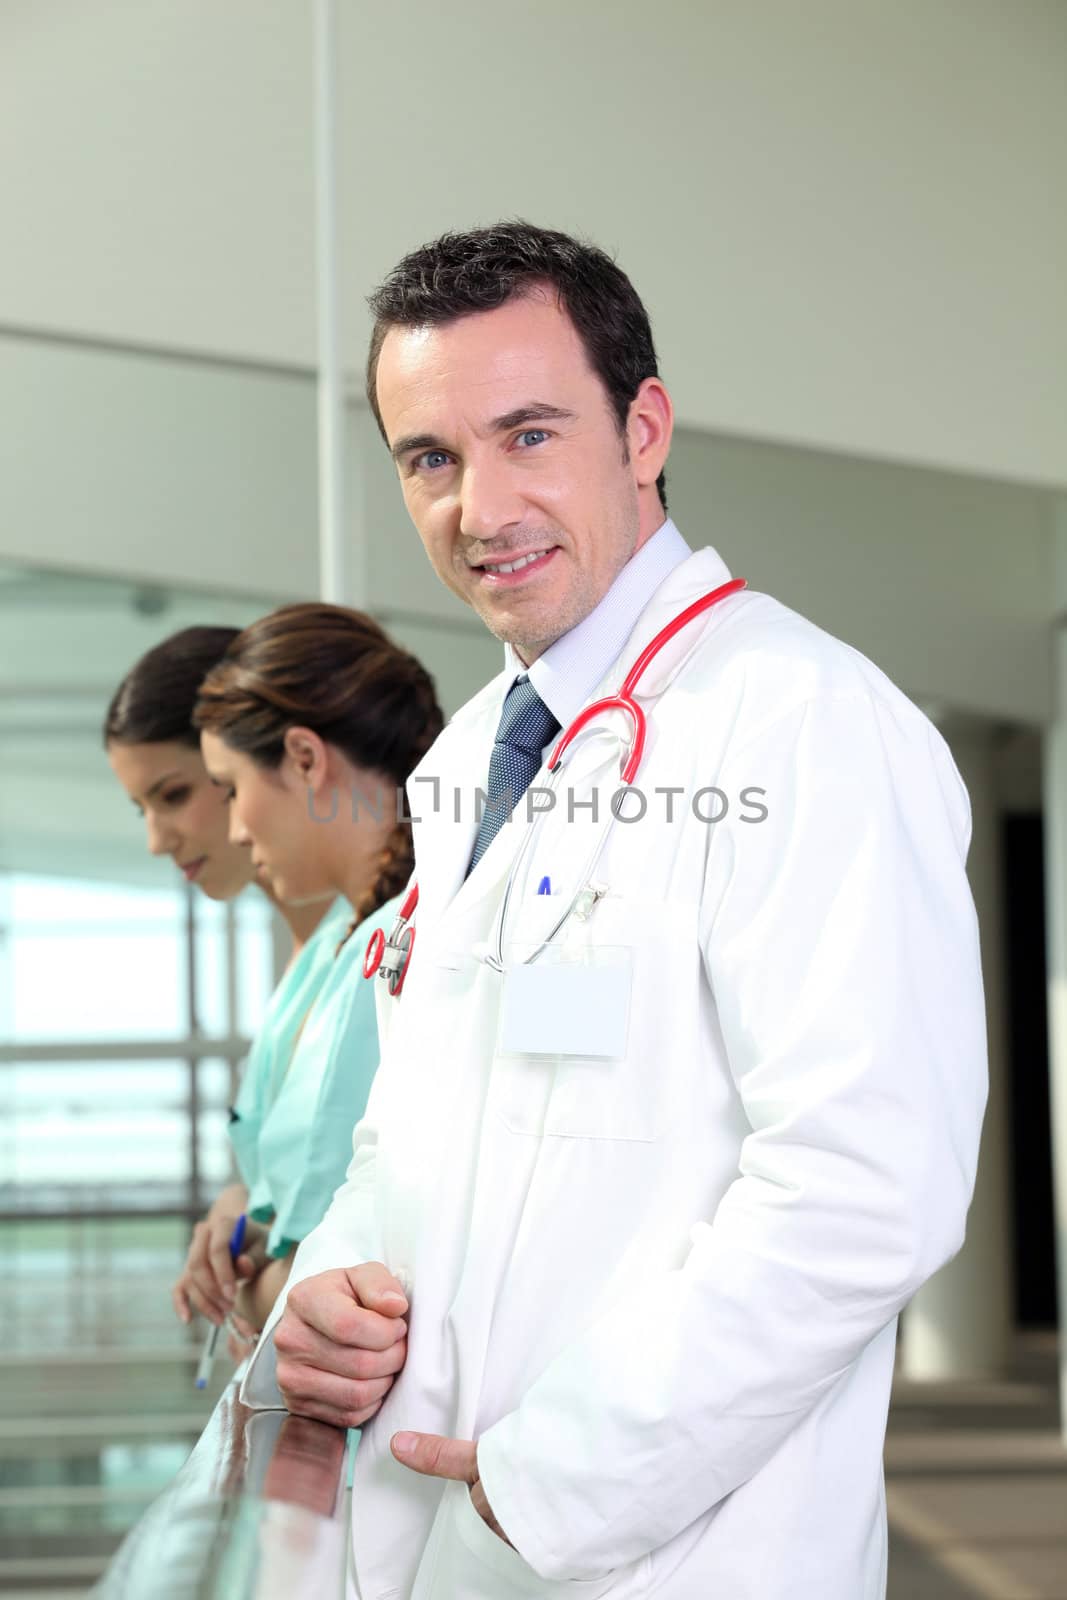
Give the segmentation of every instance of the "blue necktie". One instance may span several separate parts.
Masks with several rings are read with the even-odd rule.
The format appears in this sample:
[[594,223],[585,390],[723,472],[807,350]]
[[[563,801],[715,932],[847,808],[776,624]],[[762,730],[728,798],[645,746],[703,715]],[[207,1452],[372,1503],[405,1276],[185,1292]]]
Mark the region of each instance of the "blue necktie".
[[560,729],[560,724],[541,700],[527,676],[517,679],[506,696],[489,764],[486,802],[468,872],[476,866],[509,814],[524,794],[541,765],[544,748]]

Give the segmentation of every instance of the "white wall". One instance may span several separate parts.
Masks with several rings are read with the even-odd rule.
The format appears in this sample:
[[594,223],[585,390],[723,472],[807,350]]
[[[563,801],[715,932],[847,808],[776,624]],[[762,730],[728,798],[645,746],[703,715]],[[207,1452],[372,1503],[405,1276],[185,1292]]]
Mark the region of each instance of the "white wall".
[[[663,365],[689,427],[1044,483],[1067,484],[1067,314],[1067,208],[1062,204],[1067,127],[1067,8],[1058,0],[749,0],[664,0],[652,10],[638,0],[544,0],[534,9],[473,0],[370,7],[344,0],[342,180],[346,358],[354,372],[363,365],[366,290],[401,252],[442,229],[515,214],[587,232],[618,253],[653,310]],[[5,195],[0,321],[304,364],[312,359],[311,0],[9,0],[0,17],[0,191]]]
[[649,303],[662,361],[684,423],[706,429],[1040,481],[1067,480],[1067,208],[1063,204],[1067,157],[1067,6],[1035,0],[776,0],[544,1],[533,9],[455,0],[443,26],[431,0],[379,10],[371,26],[349,5],[345,52],[346,249],[349,335],[360,332],[358,294],[412,245],[444,229],[517,214],[589,234],[617,254]]
[[[253,599],[256,608],[316,593],[314,395],[309,379],[18,339],[0,340],[0,411],[13,422],[0,431],[0,558],[56,569],[127,577]],[[1057,594],[1056,498],[1044,491],[952,474],[876,463],[680,430],[669,467],[670,506],[693,545],[714,542],[732,567],[869,654],[914,696],[962,709],[1036,724],[1048,713],[1047,622],[1063,605]],[[404,510],[391,462],[366,408],[353,405],[348,429],[352,539],[364,541],[369,605],[438,674],[443,703],[452,710],[499,668],[500,653],[477,619],[434,578]],[[8,676],[0,636],[0,684]]]
[[180,348],[274,360],[308,361],[314,346],[312,108],[309,0],[23,0],[6,0],[0,11],[0,189],[5,195],[4,248],[0,255],[0,321]]
[[962,711],[1033,723],[1048,717],[1050,702],[1048,620],[1056,607],[1053,585],[1055,496],[1041,491],[951,474],[685,433],[677,442],[669,464],[668,491],[672,510],[692,543],[713,542],[734,570],[866,653],[914,698]]
[[49,566],[286,597],[315,592],[317,562],[315,401],[312,380],[155,356],[143,356],[37,340],[0,338],[0,556]]

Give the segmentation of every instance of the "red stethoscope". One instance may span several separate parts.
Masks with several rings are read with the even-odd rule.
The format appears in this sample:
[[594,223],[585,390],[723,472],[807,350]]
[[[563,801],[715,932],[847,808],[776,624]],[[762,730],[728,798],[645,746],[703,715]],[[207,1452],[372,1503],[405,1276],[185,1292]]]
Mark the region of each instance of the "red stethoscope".
[[[630,721],[630,735],[620,775],[622,785],[632,786],[643,757],[647,728],[647,716],[634,697],[638,684],[657,654],[687,625],[710,608],[746,587],[746,579],[735,578],[697,599],[670,621],[641,651],[617,693],[595,701],[581,711],[558,739],[547,764],[549,773],[556,778],[577,736],[606,711],[622,711]],[[386,981],[391,997],[400,996],[410,962],[416,933],[412,919],[418,902],[418,884],[410,885],[388,939],[380,928],[373,931],[364,957],[364,977],[380,976]],[[513,884],[534,836],[538,818],[529,828],[509,873],[496,923],[492,953],[484,957],[495,970],[503,971],[504,932]],[[603,850],[611,825],[617,814],[614,809],[580,880],[580,886],[555,924],[523,963],[532,962],[552,940],[574,909]]]

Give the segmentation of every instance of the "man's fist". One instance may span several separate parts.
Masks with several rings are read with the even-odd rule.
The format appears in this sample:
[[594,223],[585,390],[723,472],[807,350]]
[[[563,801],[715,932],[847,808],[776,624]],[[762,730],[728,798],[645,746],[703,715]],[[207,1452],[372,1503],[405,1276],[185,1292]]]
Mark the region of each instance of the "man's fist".
[[274,1332],[278,1384],[288,1411],[342,1427],[360,1427],[376,1414],[405,1361],[408,1301],[401,1286],[384,1265],[373,1262],[346,1269],[335,1269],[303,1280],[290,1291],[285,1309]]

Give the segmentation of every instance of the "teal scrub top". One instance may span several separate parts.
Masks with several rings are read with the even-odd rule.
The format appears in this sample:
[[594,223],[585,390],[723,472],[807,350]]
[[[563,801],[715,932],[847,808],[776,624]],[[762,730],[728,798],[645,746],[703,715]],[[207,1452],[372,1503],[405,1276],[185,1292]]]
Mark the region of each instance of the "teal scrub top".
[[251,1051],[229,1129],[240,1173],[249,1191],[248,1215],[269,1227],[268,1254],[285,1257],[321,1220],[352,1159],[352,1133],[364,1110],[379,1059],[374,986],[363,977],[363,960],[369,936],[380,925],[388,935],[396,917],[399,900],[390,901],[363,921],[338,952],[354,914],[346,901],[340,899],[328,912],[279,983]]

